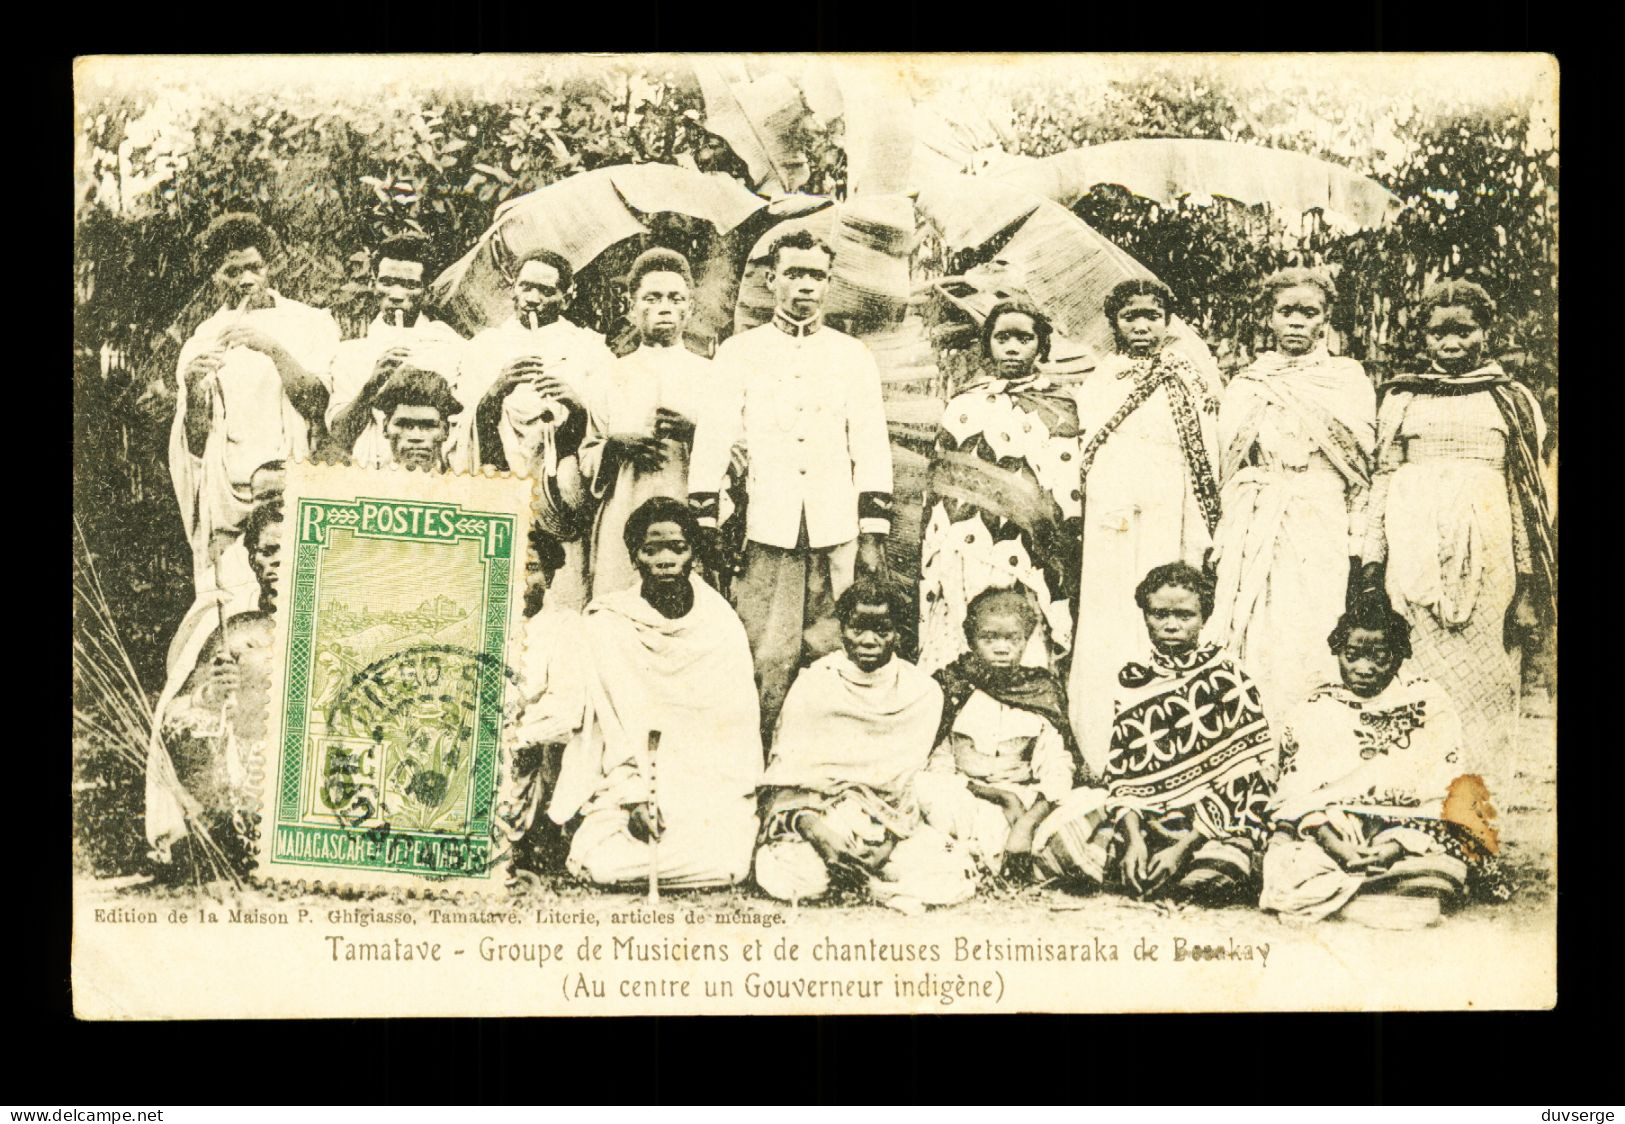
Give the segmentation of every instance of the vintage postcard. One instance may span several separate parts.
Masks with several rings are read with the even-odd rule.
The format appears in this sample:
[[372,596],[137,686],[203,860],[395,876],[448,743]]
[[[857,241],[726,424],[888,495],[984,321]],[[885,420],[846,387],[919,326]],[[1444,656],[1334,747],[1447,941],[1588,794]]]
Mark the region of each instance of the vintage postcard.
[[1541,1009],[1556,1003],[1557,68],[1547,55],[968,55],[101,57],[76,62],[73,997],[81,1019],[558,1015]]

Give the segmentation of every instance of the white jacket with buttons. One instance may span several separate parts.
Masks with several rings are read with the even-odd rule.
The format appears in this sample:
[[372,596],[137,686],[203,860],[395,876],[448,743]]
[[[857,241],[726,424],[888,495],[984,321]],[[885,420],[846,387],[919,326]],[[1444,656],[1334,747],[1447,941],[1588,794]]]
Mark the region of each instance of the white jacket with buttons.
[[828,326],[802,325],[776,317],[774,322],[735,335],[721,345],[715,359],[724,387],[712,409],[699,420],[690,467],[689,492],[702,523],[714,523],[715,497],[722,489],[732,447],[742,439],[748,455],[746,537],[751,541],[786,549],[795,548],[804,516],[810,547],[822,548],[850,542],[860,533],[889,532],[893,482],[891,452],[877,365],[865,344]]

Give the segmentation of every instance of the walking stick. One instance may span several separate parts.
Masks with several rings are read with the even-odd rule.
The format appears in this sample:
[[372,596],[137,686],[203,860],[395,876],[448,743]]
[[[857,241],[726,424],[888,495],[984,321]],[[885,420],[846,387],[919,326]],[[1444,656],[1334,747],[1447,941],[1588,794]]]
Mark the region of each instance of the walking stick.
[[657,779],[657,752],[661,738],[660,730],[651,730],[648,735],[647,748],[649,765],[650,797],[649,805],[652,811],[649,826],[649,863],[647,900],[651,905],[659,902],[659,868],[658,861],[659,811]]

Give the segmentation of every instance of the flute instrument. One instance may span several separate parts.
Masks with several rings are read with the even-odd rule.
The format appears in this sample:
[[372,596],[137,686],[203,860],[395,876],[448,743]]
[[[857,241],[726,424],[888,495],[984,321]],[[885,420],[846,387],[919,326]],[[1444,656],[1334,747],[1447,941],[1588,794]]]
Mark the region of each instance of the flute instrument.
[[660,730],[651,730],[648,735],[647,752],[649,771],[650,796],[649,805],[650,813],[648,826],[649,842],[648,903],[659,902],[659,885],[658,844],[660,819],[657,780],[657,752],[661,738]]

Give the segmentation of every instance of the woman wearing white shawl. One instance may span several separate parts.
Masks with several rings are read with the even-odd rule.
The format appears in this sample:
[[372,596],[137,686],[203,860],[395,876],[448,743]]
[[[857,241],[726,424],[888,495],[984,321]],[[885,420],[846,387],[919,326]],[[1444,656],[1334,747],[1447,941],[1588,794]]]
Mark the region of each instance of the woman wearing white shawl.
[[846,590],[835,606],[845,650],[828,654],[799,673],[786,698],[763,786],[763,832],[755,863],[756,884],[770,896],[791,901],[819,898],[830,888],[832,874],[846,876],[882,902],[912,912],[924,906],[962,901],[974,894],[974,866],[968,853],[956,851],[946,835],[923,822],[913,785],[934,744],[943,706],[942,690],[926,673],[894,655],[900,625],[910,611],[898,587],[865,577]]
[[584,615],[586,712],[582,733],[567,749],[548,815],[562,825],[578,813],[584,816],[571,844],[567,866],[573,874],[604,886],[646,883],[653,858],[660,885],[676,888],[724,885],[740,881],[748,874],[757,825],[754,792],[761,774],[762,753],[753,669],[744,629],[727,601],[691,574],[696,527],[685,502],[656,496],[631,514],[624,532],[643,584],[594,598]]
[[1273,274],[1263,282],[1278,351],[1264,353],[1230,382],[1223,395],[1219,420],[1222,517],[1215,538],[1213,559],[1217,564],[1215,611],[1207,626],[1207,638],[1227,649],[1259,685],[1266,707],[1283,709],[1302,700],[1310,689],[1331,677],[1334,669],[1320,638],[1331,630],[1347,601],[1351,558],[1358,559],[1364,544],[1363,518],[1375,438],[1376,401],[1372,384],[1358,361],[1328,354],[1323,337],[1335,290],[1330,280],[1309,269],[1288,269]]
[[1460,775],[1461,723],[1446,691],[1422,677],[1398,678],[1399,665],[1410,655],[1409,625],[1378,599],[1367,599],[1340,618],[1327,643],[1338,660],[1341,681],[1327,682],[1289,713],[1283,735],[1283,770],[1272,805],[1273,834],[1264,856],[1261,908],[1315,921],[1336,914],[1360,893],[1380,892],[1454,900],[1468,891],[1492,900],[1510,896],[1493,856],[1494,833],[1462,826],[1473,821],[1452,807],[1477,779]]

